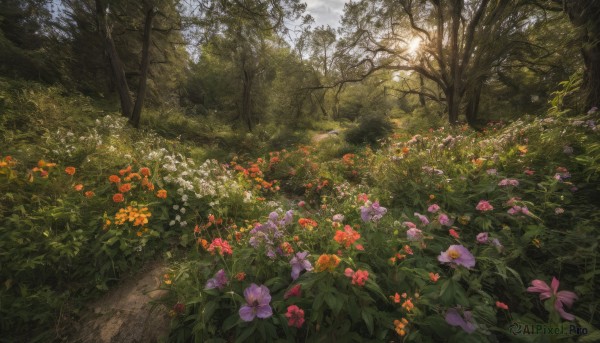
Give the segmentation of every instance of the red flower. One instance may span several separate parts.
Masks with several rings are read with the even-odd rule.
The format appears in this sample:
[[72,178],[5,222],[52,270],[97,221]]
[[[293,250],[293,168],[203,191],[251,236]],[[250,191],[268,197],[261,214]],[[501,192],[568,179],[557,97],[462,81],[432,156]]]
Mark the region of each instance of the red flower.
[[349,248],[353,243],[361,237],[359,233],[355,231],[348,225],[346,225],[343,231],[337,230],[335,236],[334,235],[334,240],[345,247],[345,248]]
[[285,315],[288,319],[288,326],[293,326],[297,328],[303,327],[302,326],[305,320],[304,319],[304,312],[302,309],[295,305],[291,305],[287,308],[287,312]]
[[501,309],[507,310],[509,309],[508,305],[505,304],[505,303],[498,301],[496,301],[496,306]]
[[65,173],[72,176],[73,175],[75,174],[76,170],[74,167],[70,166],[65,168]]
[[288,291],[284,294],[284,299],[287,299],[291,297],[300,297],[302,293],[301,290],[301,284],[298,284],[294,286]]
[[460,238],[458,233],[455,229],[451,228],[450,230],[449,228],[449,234],[456,239]]
[[119,188],[119,190],[121,193],[125,193],[131,190],[131,184],[129,183],[124,183],[126,184],[122,184]]
[[215,238],[207,249],[207,251],[208,251],[214,254],[215,249],[222,256],[226,254],[232,255],[232,250],[230,246],[226,240],[222,240],[221,238]]
[[112,200],[117,203],[122,202],[124,201],[124,197],[123,194],[119,193],[117,193],[113,196]]
[[109,181],[112,183],[120,183],[121,180],[120,179],[117,175],[113,175],[109,176]]

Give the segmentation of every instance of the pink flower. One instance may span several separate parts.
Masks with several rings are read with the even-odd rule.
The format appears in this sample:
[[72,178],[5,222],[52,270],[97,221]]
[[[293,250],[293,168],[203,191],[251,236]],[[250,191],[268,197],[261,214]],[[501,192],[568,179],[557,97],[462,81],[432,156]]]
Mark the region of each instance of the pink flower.
[[575,300],[577,299],[577,295],[570,291],[557,291],[559,286],[559,282],[554,276],[549,287],[545,281],[535,279],[531,282],[532,286],[527,288],[527,291],[533,293],[539,293],[540,300],[545,300],[553,297],[555,298],[554,307],[555,309],[563,319],[571,321],[575,319],[574,315],[565,312],[564,307],[565,305],[570,308]]
[[359,286],[364,286],[365,282],[368,280],[369,272],[365,270],[357,270],[354,274],[352,278],[352,284],[355,284]]
[[505,304],[505,303],[498,301],[496,301],[496,307],[500,308],[501,309],[507,310],[509,309],[508,305]]
[[480,200],[480,201],[476,207],[477,210],[482,211],[489,211],[494,209],[493,207],[488,201],[484,200]]
[[428,212],[433,213],[435,213],[440,210],[440,209],[439,205],[435,204],[433,204],[428,207]]
[[478,243],[481,244],[487,244],[488,242],[489,236],[488,232],[480,232],[476,237]]
[[287,312],[285,315],[288,319],[288,326],[292,326],[298,328],[302,327],[303,324],[305,320],[304,317],[304,311],[296,305],[291,305],[287,308]]
[[305,205],[305,201],[301,201],[296,204],[300,207],[304,207]]
[[211,243],[207,250],[213,254],[214,254],[215,249],[220,255],[224,256],[226,254],[232,255],[232,250],[230,246],[226,240],[222,240],[221,238],[215,238]]
[[460,238],[458,233],[455,229],[451,228],[450,230],[449,228],[449,234],[456,239]]
[[451,226],[452,224],[452,222],[447,215],[442,213],[442,214],[439,215],[438,221],[439,221],[441,225],[447,226]]
[[354,271],[350,268],[346,268],[344,272],[344,274],[345,276],[350,278],[353,277],[354,273]]
[[422,239],[423,237],[422,231],[416,228],[410,228],[410,229],[406,231],[408,241],[418,241]]

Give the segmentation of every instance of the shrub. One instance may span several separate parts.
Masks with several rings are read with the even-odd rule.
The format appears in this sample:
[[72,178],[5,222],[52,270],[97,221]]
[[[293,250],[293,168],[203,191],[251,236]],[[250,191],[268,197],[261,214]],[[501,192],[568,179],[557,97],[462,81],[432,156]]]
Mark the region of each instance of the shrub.
[[346,140],[351,144],[357,145],[368,144],[375,146],[379,140],[383,138],[391,132],[393,128],[392,124],[388,119],[383,116],[377,115],[373,115],[369,116],[361,117],[357,126],[346,131]]

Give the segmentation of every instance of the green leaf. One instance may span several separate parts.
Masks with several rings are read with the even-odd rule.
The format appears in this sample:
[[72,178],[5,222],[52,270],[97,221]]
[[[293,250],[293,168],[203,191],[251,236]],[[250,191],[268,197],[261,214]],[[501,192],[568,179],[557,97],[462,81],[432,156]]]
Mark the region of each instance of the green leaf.
[[371,313],[366,310],[363,310],[362,313],[362,318],[366,325],[370,335],[374,334],[373,333],[374,328],[373,317]]

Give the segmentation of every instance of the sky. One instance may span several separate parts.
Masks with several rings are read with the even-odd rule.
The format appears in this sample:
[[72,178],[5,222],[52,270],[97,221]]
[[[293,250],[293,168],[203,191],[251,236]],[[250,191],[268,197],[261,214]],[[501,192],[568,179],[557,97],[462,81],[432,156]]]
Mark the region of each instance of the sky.
[[307,12],[311,14],[315,20],[314,24],[311,26],[315,27],[323,25],[329,25],[333,28],[339,27],[339,23],[341,16],[343,12],[344,5],[347,0],[303,0],[307,5]]

